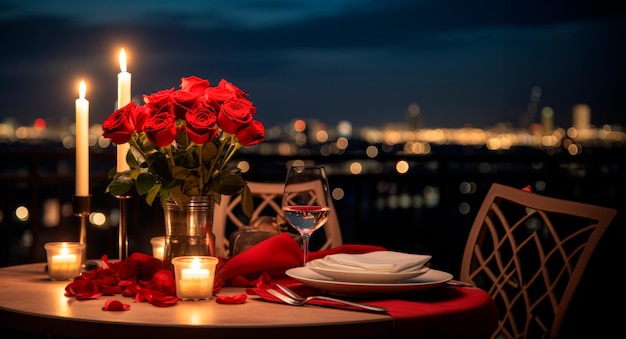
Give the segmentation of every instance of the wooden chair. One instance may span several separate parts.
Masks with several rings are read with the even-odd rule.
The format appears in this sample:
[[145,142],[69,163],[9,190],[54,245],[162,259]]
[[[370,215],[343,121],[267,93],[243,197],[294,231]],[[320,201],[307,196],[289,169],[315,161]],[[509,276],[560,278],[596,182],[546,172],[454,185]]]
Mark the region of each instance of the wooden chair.
[[[232,250],[229,237],[232,233],[237,230],[261,220],[265,217],[276,217],[275,221],[285,229],[287,228],[284,219],[282,209],[282,199],[284,187],[283,183],[274,183],[252,182],[247,183],[254,199],[254,209],[253,213],[249,219],[244,216],[239,206],[241,202],[241,198],[239,195],[231,196],[222,195],[220,204],[216,204],[214,208],[213,225],[213,232],[215,235],[215,243],[216,255],[226,258],[230,257]],[[338,218],[331,200],[331,212],[328,220],[325,226],[323,226],[324,232],[323,242],[319,247],[312,246],[311,250],[321,250],[336,247],[343,244]],[[316,236],[319,231],[313,234]]]
[[470,230],[461,265],[460,280],[471,283],[487,291],[495,300],[500,313],[500,320],[493,338],[557,338],[565,313],[589,261],[601,237],[616,214],[617,210],[609,208],[548,197],[520,189],[494,183],[488,192]]

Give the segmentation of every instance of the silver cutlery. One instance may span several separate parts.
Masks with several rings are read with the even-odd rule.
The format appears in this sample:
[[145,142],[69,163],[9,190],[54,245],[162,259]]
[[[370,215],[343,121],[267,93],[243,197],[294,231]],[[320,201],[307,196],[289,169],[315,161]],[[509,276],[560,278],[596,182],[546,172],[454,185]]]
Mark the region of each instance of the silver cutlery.
[[278,284],[276,286],[282,290],[284,294],[276,290],[272,289],[268,289],[268,292],[288,304],[300,306],[305,304],[311,300],[322,300],[331,301],[348,305],[352,306],[368,311],[379,313],[387,313],[387,309],[380,307],[367,305],[349,301],[330,297],[322,296],[310,296],[305,298],[297,294],[286,287],[282,285]]
[[468,287],[477,287],[472,284],[465,282],[457,280],[451,280],[445,283],[449,286]]

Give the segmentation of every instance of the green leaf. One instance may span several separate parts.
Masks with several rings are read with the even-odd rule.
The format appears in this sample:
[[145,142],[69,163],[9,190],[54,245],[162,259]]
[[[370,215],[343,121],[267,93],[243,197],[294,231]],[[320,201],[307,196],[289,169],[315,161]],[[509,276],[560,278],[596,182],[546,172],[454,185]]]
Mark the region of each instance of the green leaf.
[[115,166],[113,167],[109,170],[107,176],[108,174],[108,179],[114,179],[117,173],[117,167]]
[[191,168],[198,167],[197,163],[197,159],[195,155],[194,149],[189,149],[184,152],[181,156],[176,158],[176,163],[188,168]]
[[217,146],[213,143],[209,142],[202,147],[202,157],[204,164],[208,163],[215,158],[218,152],[218,150]]
[[137,176],[136,183],[137,193],[138,191],[139,195],[143,195],[147,193],[152,190],[156,183],[156,180],[150,174],[146,173],[142,173]]
[[161,183],[162,185],[162,189],[167,190],[169,190],[175,188],[180,189],[179,186],[179,185],[182,181],[183,180],[173,179],[171,178]]
[[135,180],[143,173],[141,169],[131,169],[130,176],[131,179]]
[[157,177],[163,180],[171,177],[165,155],[159,152],[155,152],[148,157],[148,161],[150,164],[148,171]]
[[211,191],[219,192],[219,193],[227,195],[231,195],[239,193],[246,185],[246,183],[242,177],[232,172],[222,172],[211,184]]
[[138,162],[134,156],[130,148],[129,148],[127,153],[125,159],[127,163],[131,169],[139,167],[138,166]]
[[192,196],[195,195],[195,196],[202,195],[200,191],[198,186],[192,186],[187,189],[184,190],[185,194]]
[[192,174],[190,169],[180,166],[174,166],[172,169],[172,174],[173,178],[184,180],[190,176]]
[[152,206],[153,202],[159,193],[161,188],[161,185],[159,184],[155,184],[157,185],[152,186],[148,192],[146,196],[146,201],[149,206]]
[[124,195],[132,189],[133,185],[133,181],[127,176],[120,176],[115,179],[108,185],[107,190],[110,194],[115,195]]
[[186,193],[188,195],[202,195],[202,192],[199,191],[200,182],[201,182],[199,177],[192,175],[191,175],[184,180],[183,188],[182,191]]
[[250,218],[254,210],[254,206],[253,197],[250,190],[248,186],[246,185],[243,189],[241,193],[241,206],[244,213],[248,218]]
[[181,119],[177,119],[176,124],[177,127],[179,127],[175,139],[177,144],[183,148],[187,148],[190,142],[189,138],[184,127],[186,125],[186,121]]
[[182,192],[178,186],[176,186],[169,190],[169,198],[173,199],[179,207],[182,206],[189,204],[190,200],[189,196],[188,196]]
[[219,205],[221,203],[221,199],[222,195],[217,192],[213,192],[209,193],[212,194],[214,199],[215,200],[213,201]]

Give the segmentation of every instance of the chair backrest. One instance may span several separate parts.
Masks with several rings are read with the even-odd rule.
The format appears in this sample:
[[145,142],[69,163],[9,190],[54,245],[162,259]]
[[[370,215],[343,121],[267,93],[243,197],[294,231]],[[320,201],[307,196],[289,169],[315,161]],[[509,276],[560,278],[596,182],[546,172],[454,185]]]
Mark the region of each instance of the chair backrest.
[[[247,183],[254,200],[254,211],[249,219],[244,216],[240,210],[241,196],[237,195],[232,196],[222,195],[220,204],[215,204],[213,220],[213,232],[215,236],[215,243],[216,255],[226,258],[230,256],[231,251],[230,234],[240,228],[249,225],[264,216],[276,217],[278,222],[282,224],[284,220],[282,208],[282,200],[284,188],[284,183],[274,183],[254,182],[248,181]],[[337,215],[331,201],[331,212],[328,220],[324,227],[325,239],[323,244],[317,248],[313,247],[312,250],[321,250],[336,247],[343,244],[342,236]]]
[[522,338],[557,338],[565,314],[590,258],[603,234],[618,210],[549,197],[523,190],[494,183],[488,192],[472,225],[463,256],[459,279],[473,284],[487,291],[495,301],[500,313],[500,321],[493,337]]

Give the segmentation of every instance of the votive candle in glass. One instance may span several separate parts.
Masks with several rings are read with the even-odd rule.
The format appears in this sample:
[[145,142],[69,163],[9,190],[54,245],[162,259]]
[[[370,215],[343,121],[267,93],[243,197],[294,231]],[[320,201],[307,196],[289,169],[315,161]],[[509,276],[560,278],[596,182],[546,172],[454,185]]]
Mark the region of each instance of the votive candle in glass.
[[44,245],[47,254],[48,274],[51,280],[70,280],[80,275],[83,259],[82,261],[82,256],[84,245],[78,242],[49,242]]
[[165,237],[163,236],[157,236],[159,237],[155,237],[151,238],[150,243],[151,241],[153,257],[163,260],[164,251]]
[[218,258],[210,256],[182,256],[171,259],[174,266],[174,272],[176,284],[176,293],[179,298],[186,300],[211,299],[213,292],[213,288],[215,273],[215,269],[218,262]]

